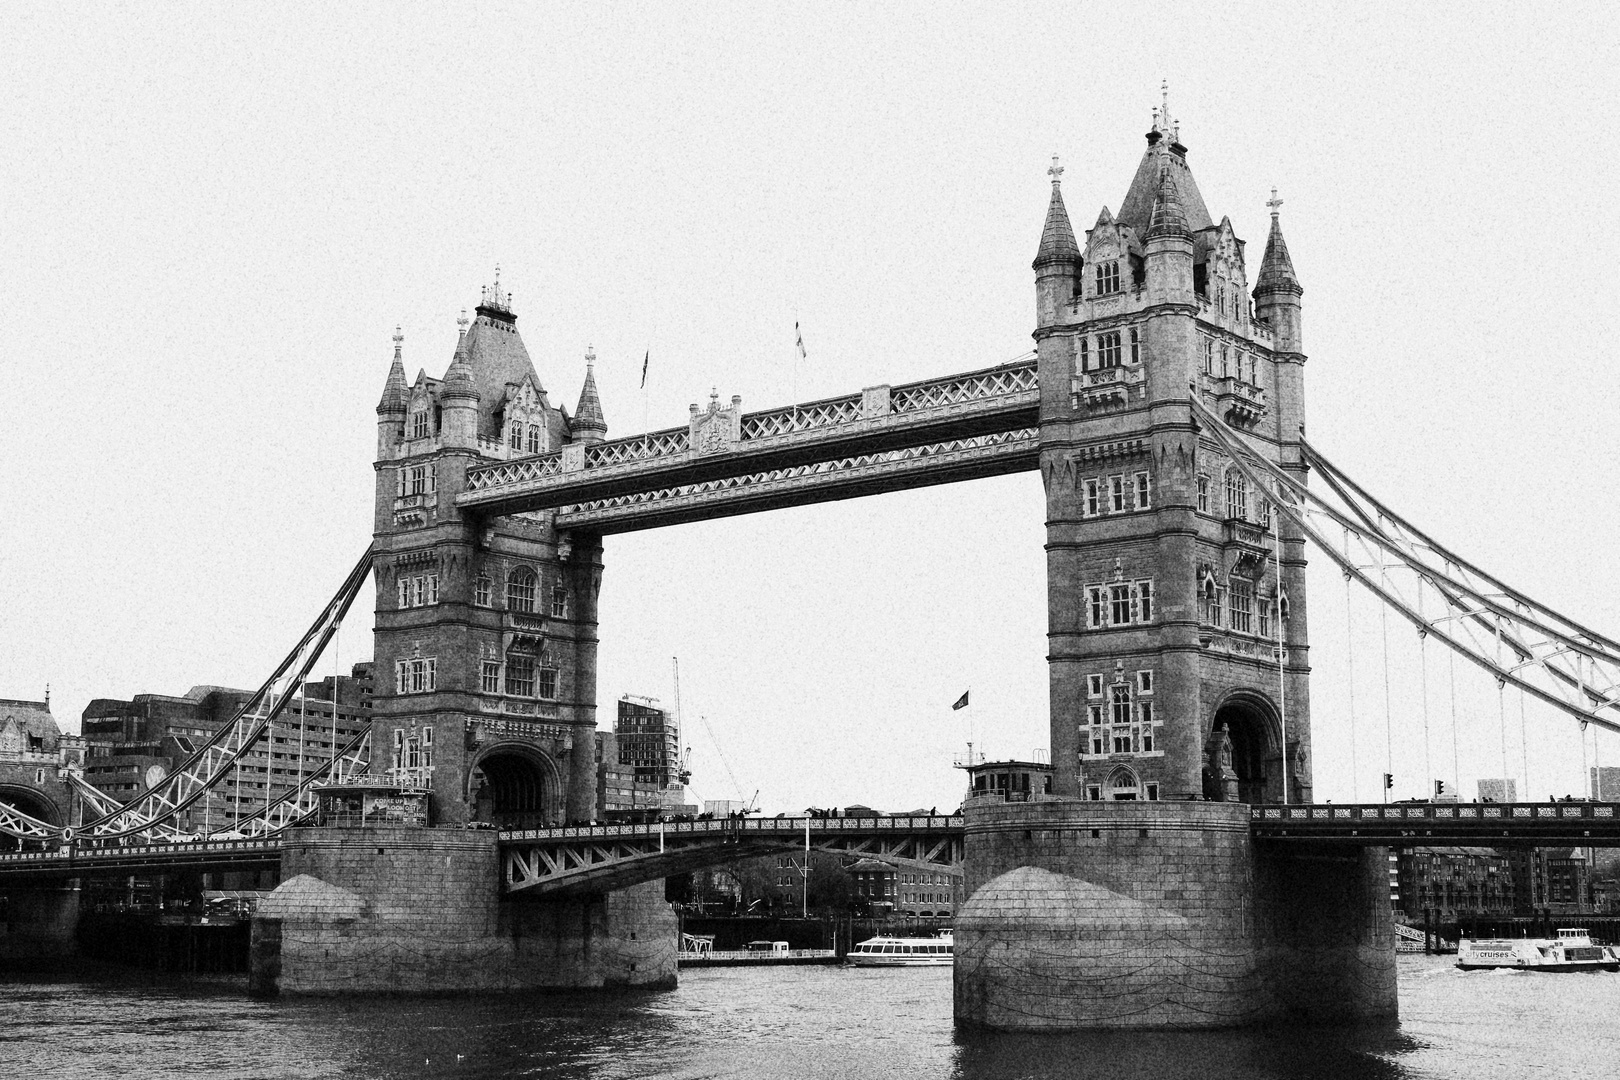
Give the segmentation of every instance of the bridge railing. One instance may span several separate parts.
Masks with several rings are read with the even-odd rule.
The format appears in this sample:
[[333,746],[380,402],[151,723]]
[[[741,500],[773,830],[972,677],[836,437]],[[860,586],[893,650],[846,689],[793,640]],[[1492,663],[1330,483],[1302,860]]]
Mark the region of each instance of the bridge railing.
[[630,824],[604,824],[500,831],[499,839],[504,842],[529,841],[567,841],[571,840],[693,835],[770,835],[803,834],[807,823],[812,834],[944,830],[961,829],[963,819],[959,814],[858,818],[753,818]]
[[1620,820],[1620,803],[1572,802],[1520,804],[1497,803],[1469,804],[1370,804],[1293,806],[1289,805],[1251,807],[1251,820],[1255,822],[1276,823],[1292,822],[1411,821],[1467,822],[1578,819]]

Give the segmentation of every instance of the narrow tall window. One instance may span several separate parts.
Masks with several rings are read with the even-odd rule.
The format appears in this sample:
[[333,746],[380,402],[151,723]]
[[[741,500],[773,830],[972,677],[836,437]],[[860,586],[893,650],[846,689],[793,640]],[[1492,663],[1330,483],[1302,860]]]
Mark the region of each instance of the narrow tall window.
[[1097,516],[1101,510],[1099,491],[1099,479],[1092,478],[1084,481],[1085,501],[1085,512],[1087,516]]
[[1123,476],[1115,476],[1110,478],[1110,510],[1114,513],[1121,513],[1125,511],[1125,485]]
[[1108,369],[1120,366],[1121,360],[1121,337],[1117,331],[1099,335],[1098,340],[1098,365],[1100,369]]
[[499,661],[486,659],[481,662],[481,677],[480,686],[481,692],[488,694],[495,694],[500,692],[501,678],[501,665]]
[[1120,288],[1119,266],[1117,260],[1109,260],[1096,263],[1095,277],[1096,281],[1096,291],[1098,295],[1105,295],[1118,292]]
[[532,424],[528,429],[528,453],[535,454],[539,453],[540,449],[540,428]]
[[1229,364],[1229,348],[1226,344],[1222,344],[1220,352],[1220,374],[1223,379],[1230,375]]
[[1130,688],[1126,685],[1117,685],[1112,688],[1111,698],[1112,708],[1112,753],[1129,753],[1133,751],[1131,721],[1131,701]]
[[1134,582],[1133,593],[1134,621],[1145,623],[1152,622],[1154,616],[1153,603],[1153,583],[1149,580]]
[[1257,358],[1251,355],[1249,358],[1249,382],[1251,385],[1258,386],[1258,377],[1257,373],[1258,369]]
[[532,613],[535,609],[536,576],[533,571],[525,567],[520,567],[511,572],[507,584],[507,606],[510,611]]
[[475,605],[482,607],[490,607],[492,603],[492,583],[490,578],[486,576],[480,576],[477,580],[475,586]]
[[412,414],[412,439],[423,439],[428,437],[429,433],[428,413],[424,410],[418,410]]
[[1091,628],[1101,628],[1107,626],[1104,596],[1104,590],[1101,585],[1089,586],[1087,592],[1089,624]]
[[566,589],[561,586],[555,586],[551,592],[551,617],[565,620],[568,616],[568,597]]
[[1204,340],[1204,368],[1205,374],[1213,376],[1214,368],[1214,355],[1213,351],[1214,347],[1213,340],[1207,337]]
[[400,578],[397,582],[397,607],[403,609],[410,606],[410,582],[408,578]]
[[1128,625],[1131,620],[1131,587],[1127,584],[1122,583],[1109,586],[1110,615],[1112,624],[1118,626]]
[[1224,282],[1218,280],[1216,286],[1216,303],[1217,309],[1224,311],[1225,301],[1225,295]]
[[1272,524],[1272,506],[1268,499],[1262,498],[1257,499],[1257,510],[1259,523],[1263,529],[1269,531]]
[[1149,509],[1151,505],[1150,498],[1150,477],[1148,472],[1140,472],[1135,474],[1135,509],[1140,510]]
[[555,700],[557,696],[557,670],[549,667],[542,667],[539,672],[538,697],[547,700]]
[[1079,364],[1081,373],[1085,373],[1090,371],[1090,356],[1089,341],[1087,337],[1081,336],[1078,341],[1079,353]]
[[1209,513],[1210,482],[1208,475],[1200,474],[1196,477],[1197,499],[1197,511],[1204,513]]
[[1234,468],[1229,470],[1226,475],[1226,516],[1230,519],[1247,520],[1247,481],[1240,471]]
[[1129,362],[1134,365],[1140,363],[1140,334],[1138,328],[1133,327],[1129,331],[1129,337],[1130,355]]
[[524,426],[514,420],[510,426],[509,435],[509,445],[512,450],[522,451],[523,427]]
[[421,736],[421,767],[429,769],[433,766],[433,729],[430,725],[422,729]]
[[506,693],[513,696],[526,697],[533,697],[535,689],[535,669],[533,657],[517,654],[509,654],[506,663]]
[[1258,619],[1258,635],[1265,639],[1271,639],[1271,619],[1273,607],[1273,602],[1268,599],[1263,599],[1258,607],[1257,613]]
[[1230,624],[1232,630],[1243,633],[1250,633],[1252,629],[1253,590],[1250,582],[1234,577],[1231,582],[1229,595],[1230,609]]

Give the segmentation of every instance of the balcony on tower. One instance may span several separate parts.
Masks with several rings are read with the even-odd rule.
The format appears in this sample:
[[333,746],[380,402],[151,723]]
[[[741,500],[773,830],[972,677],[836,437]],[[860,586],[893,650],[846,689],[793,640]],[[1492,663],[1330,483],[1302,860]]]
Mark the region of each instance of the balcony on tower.
[[1236,376],[1227,376],[1212,379],[1218,413],[1232,426],[1245,429],[1255,427],[1267,414],[1267,396],[1265,390]]
[[1072,375],[1071,388],[1075,406],[1094,409],[1127,405],[1133,387],[1142,387],[1145,383],[1145,371],[1143,363],[1117,365]]

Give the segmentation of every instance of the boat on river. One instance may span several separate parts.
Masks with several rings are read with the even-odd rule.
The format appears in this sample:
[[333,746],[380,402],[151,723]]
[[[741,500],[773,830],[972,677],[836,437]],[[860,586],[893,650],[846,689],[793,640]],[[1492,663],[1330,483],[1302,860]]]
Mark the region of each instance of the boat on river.
[[1555,938],[1495,939],[1464,939],[1459,942],[1457,967],[1463,970],[1478,970],[1502,968],[1544,972],[1620,971],[1620,951],[1614,947],[1594,944],[1586,928],[1559,928]]
[[890,967],[949,966],[953,964],[954,937],[951,931],[945,931],[937,937],[874,937],[861,942],[852,947],[846,957],[849,963],[861,967]]

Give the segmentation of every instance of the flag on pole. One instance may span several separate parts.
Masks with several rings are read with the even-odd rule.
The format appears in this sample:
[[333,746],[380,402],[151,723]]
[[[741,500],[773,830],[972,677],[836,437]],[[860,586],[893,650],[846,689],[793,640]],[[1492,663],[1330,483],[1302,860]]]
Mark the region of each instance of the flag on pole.
[[647,375],[648,362],[650,358],[650,347],[644,355],[644,360],[643,369],[641,375],[641,388],[644,389]]
[[807,359],[807,353],[803,341],[799,323],[795,322],[796,343],[801,359]]
[[956,702],[952,706],[953,711],[961,709],[968,706],[969,702],[969,692],[965,691]]

